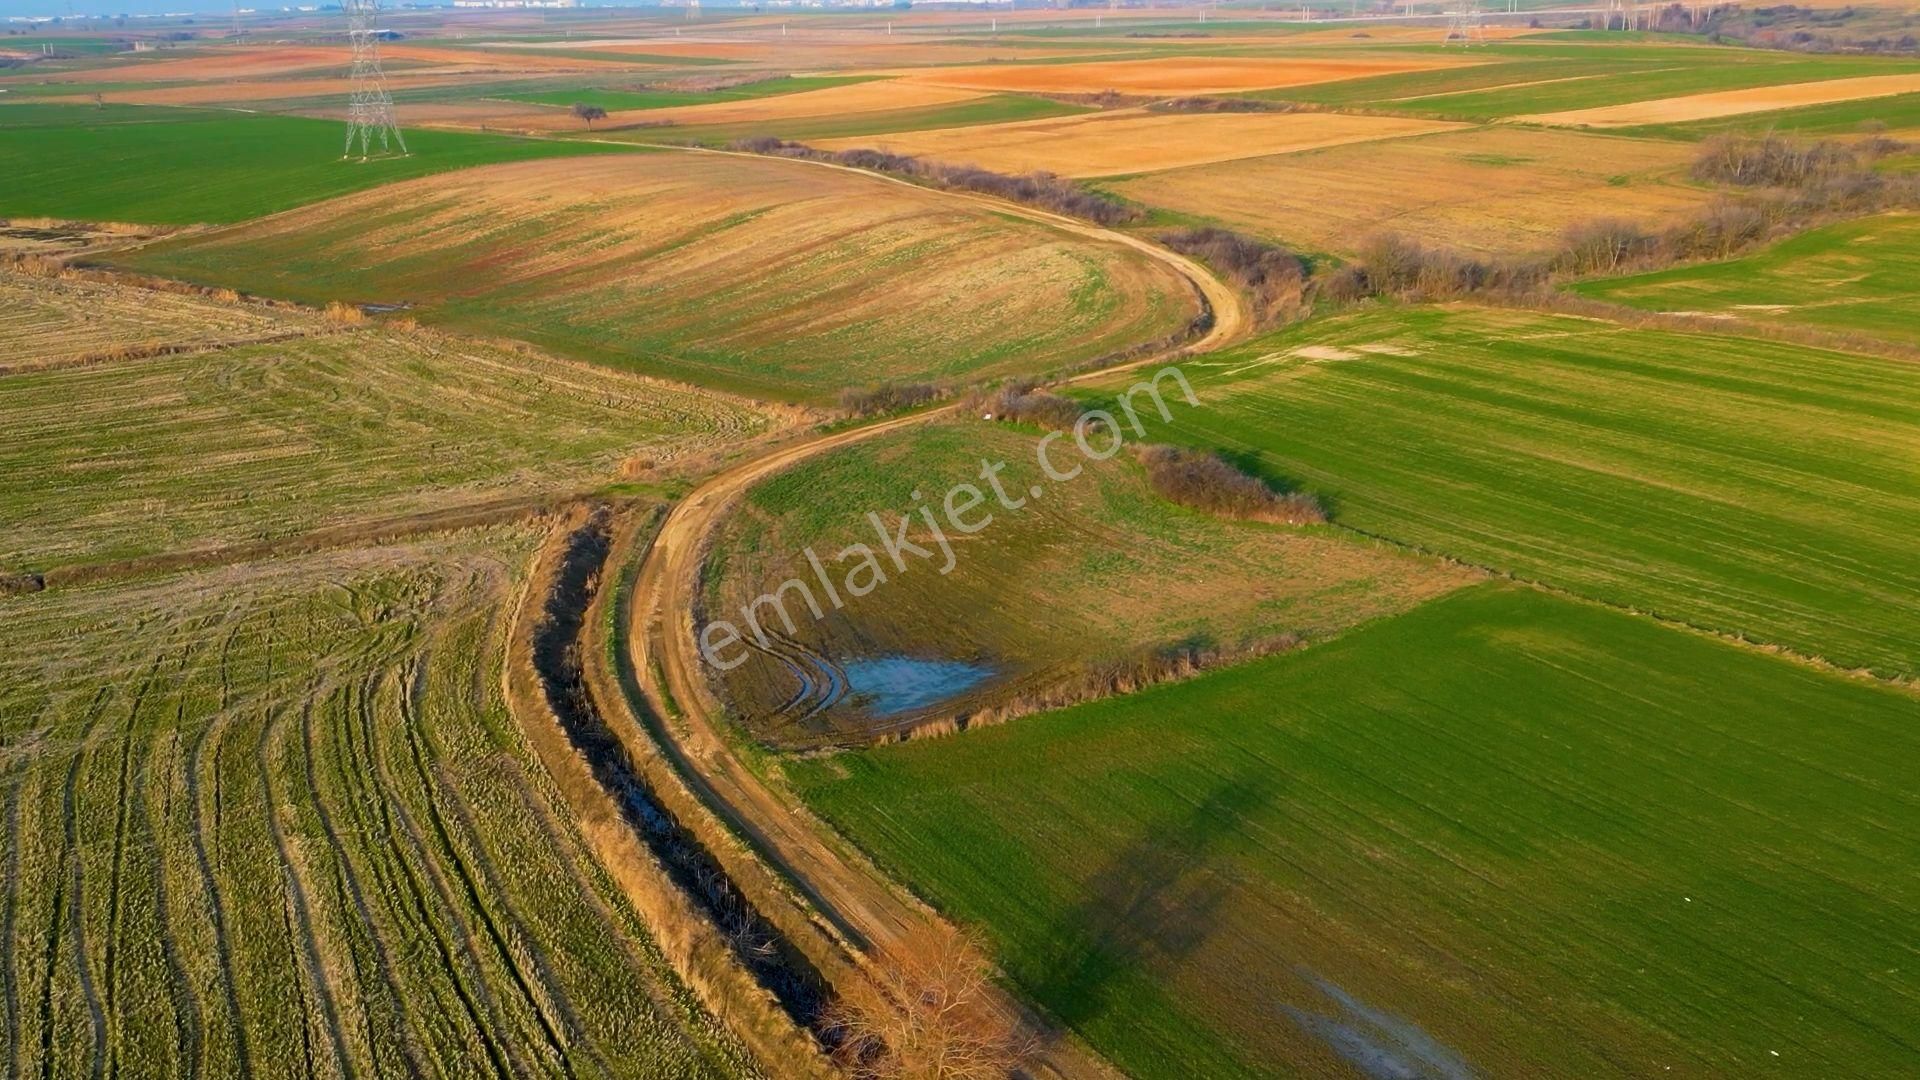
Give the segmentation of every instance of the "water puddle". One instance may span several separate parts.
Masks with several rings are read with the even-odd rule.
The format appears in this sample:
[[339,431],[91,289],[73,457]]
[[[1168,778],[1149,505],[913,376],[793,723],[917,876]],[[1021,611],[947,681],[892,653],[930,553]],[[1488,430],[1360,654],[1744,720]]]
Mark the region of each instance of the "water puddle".
[[888,717],[931,706],[979,685],[995,673],[992,666],[964,661],[924,659],[905,656],[885,656],[849,660],[840,665],[845,674],[850,697],[865,705],[876,717]]

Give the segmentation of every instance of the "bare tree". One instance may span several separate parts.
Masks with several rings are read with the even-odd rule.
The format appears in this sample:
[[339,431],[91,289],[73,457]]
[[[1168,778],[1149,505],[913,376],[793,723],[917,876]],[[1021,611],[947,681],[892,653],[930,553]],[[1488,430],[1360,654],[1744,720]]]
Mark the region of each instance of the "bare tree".
[[1005,1080],[1033,1053],[1036,1044],[1017,1018],[1001,1014],[989,999],[991,968],[979,943],[967,934],[943,923],[925,927],[877,958],[875,983],[851,988],[834,1003],[831,1018],[842,1036],[839,1057],[857,1076],[897,1080]]
[[572,112],[577,118],[584,119],[590,131],[594,121],[606,118],[608,114],[606,109],[597,105],[582,103],[575,103],[572,107]]

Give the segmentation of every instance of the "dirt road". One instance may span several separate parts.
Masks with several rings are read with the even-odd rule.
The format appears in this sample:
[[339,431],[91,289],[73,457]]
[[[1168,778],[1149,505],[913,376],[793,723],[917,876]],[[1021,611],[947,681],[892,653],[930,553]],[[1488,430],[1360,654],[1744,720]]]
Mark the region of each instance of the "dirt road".
[[[628,639],[645,697],[657,716],[675,718],[658,726],[678,744],[664,749],[694,773],[689,782],[715,813],[750,840],[755,848],[818,906],[820,915],[863,952],[885,947],[937,917],[903,891],[803,807],[748,768],[722,735],[723,714],[701,669],[692,615],[708,541],[730,508],[756,483],[805,459],[923,422],[951,410],[936,410],[836,432],[778,449],[722,471],[690,492],[668,515],[637,577]],[[1145,240],[1047,212],[967,193],[950,195],[1084,236],[1130,247],[1168,265],[1190,281],[1212,309],[1213,325],[1197,340],[1156,355],[1136,358],[1106,370],[1134,367],[1216,349],[1245,335],[1251,325],[1239,296],[1200,265]],[[1047,1064],[1063,1075],[1111,1076],[1111,1069],[1085,1049],[1064,1043],[1049,1053]],[[795,167],[846,168],[838,165],[795,160]],[[884,182],[907,182],[863,172]]]

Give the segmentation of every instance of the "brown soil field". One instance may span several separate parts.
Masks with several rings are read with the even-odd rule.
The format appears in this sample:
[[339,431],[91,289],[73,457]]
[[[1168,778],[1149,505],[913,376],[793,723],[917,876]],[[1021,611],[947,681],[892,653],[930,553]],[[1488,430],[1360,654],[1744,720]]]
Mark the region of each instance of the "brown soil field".
[[405,60],[442,65],[465,65],[482,68],[522,70],[536,68],[550,70],[615,70],[633,66],[627,62],[590,56],[561,56],[544,53],[534,56],[512,58],[512,62],[498,50],[414,45],[403,43],[381,43],[380,50],[383,59]]
[[[92,66],[42,77],[45,82],[87,82],[262,81],[307,72],[318,74],[334,68],[343,77],[351,61],[346,46],[286,46],[264,47],[222,46],[198,55],[178,58],[146,59],[157,54],[142,54],[106,67]],[[586,55],[558,57],[473,49],[450,49],[395,43],[380,46],[382,58],[432,65],[436,73],[507,72],[611,71],[631,68],[633,64]]]
[[1191,285],[1174,270],[1121,244],[1020,217],[977,200],[805,162],[716,153],[658,152],[488,166],[392,185],[227,229],[154,245],[127,258],[142,269],[306,301],[409,301],[422,321],[530,341],[564,354],[767,397],[814,402],[889,378],[954,380],[1049,370],[1176,334],[1198,311]]
[[870,30],[856,33],[795,30],[791,35],[694,39],[690,37],[643,38],[606,42],[588,42],[573,46],[589,56],[597,52],[623,53],[767,63],[794,70],[809,68],[832,69],[854,66],[1004,62],[1074,55],[1078,52],[1019,42],[984,44],[944,41],[922,36],[888,35]]
[[1920,72],[1841,79],[1700,94],[1587,109],[1512,117],[1514,122],[1567,126],[1614,127],[1685,122],[1837,102],[1875,98],[1920,91]]
[[818,145],[834,149],[867,146],[1014,173],[1042,170],[1073,177],[1132,174],[1448,130],[1464,125],[1407,118],[1309,113],[1164,114],[1133,109],[1056,118],[824,141]]
[[114,81],[168,81],[265,78],[307,70],[336,67],[343,71],[350,65],[350,54],[344,46],[279,46],[264,48],[229,48],[189,57],[165,58],[165,54],[137,54],[114,68],[74,71],[51,77],[53,81],[99,81],[107,77]]
[[1096,93],[1107,90],[1136,94],[1176,94],[1225,93],[1305,85],[1451,66],[1461,62],[1446,57],[1411,56],[1323,59],[1236,57],[1187,57],[1063,64],[986,66],[895,71],[908,82],[991,91],[1055,93]]
[[[106,91],[99,96],[106,103],[179,106],[249,103],[335,96],[344,100],[350,92],[350,80],[340,77],[231,82],[209,82],[144,90]],[[455,87],[512,79],[513,74],[499,72],[478,74],[448,72],[429,74],[402,73],[386,76],[389,90]],[[93,104],[93,94],[55,96],[37,99],[48,103]],[[493,108],[488,115],[512,112],[506,108]],[[403,103],[401,109],[408,112],[412,106]],[[411,121],[411,115],[402,118]]]
[[[853,114],[949,104],[986,96],[985,92],[928,85],[911,85],[898,82],[865,82],[769,97],[669,108],[612,112],[600,126],[617,127],[624,123],[725,124]],[[524,126],[531,130],[576,130],[581,122],[562,110],[550,110],[544,119],[533,119]]]
[[[1360,27],[1342,26],[1304,32],[1263,35],[1212,36],[1204,40],[1208,44],[1263,45],[1352,45],[1361,47],[1386,43],[1437,44],[1444,42],[1447,30],[1442,23],[1432,22],[1422,25],[1371,25]],[[1540,34],[1542,30],[1523,26],[1504,26],[1486,25],[1481,28],[1487,40],[1506,40]],[[1155,44],[1180,44],[1176,39]]]
[[1349,253],[1371,235],[1393,231],[1438,244],[1488,253],[1548,246],[1568,224],[1601,216],[1656,222],[1707,202],[1712,194],[1682,180],[1694,150],[1689,144],[1554,131],[1490,128],[1163,172],[1113,185],[1124,196],[1177,211],[1204,216],[1309,249]]
[[154,351],[272,339],[321,332],[327,325],[316,313],[240,301],[225,302],[209,297],[73,279],[33,277],[0,268],[0,372],[52,366],[122,354],[150,354]]

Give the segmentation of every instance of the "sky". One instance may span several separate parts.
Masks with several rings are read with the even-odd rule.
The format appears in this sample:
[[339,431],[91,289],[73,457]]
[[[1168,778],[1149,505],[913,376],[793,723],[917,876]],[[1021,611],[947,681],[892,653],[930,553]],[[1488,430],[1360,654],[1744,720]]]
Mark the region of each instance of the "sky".
[[[71,9],[75,15],[109,16],[124,14],[156,15],[172,12],[189,12],[230,15],[233,5],[215,0],[71,0]],[[64,16],[68,10],[68,0],[0,0],[0,20],[18,16]],[[290,0],[241,0],[240,6],[264,10],[279,7]],[[338,3],[338,0],[295,0],[299,3]],[[6,24],[0,21],[0,41],[4,41]]]

